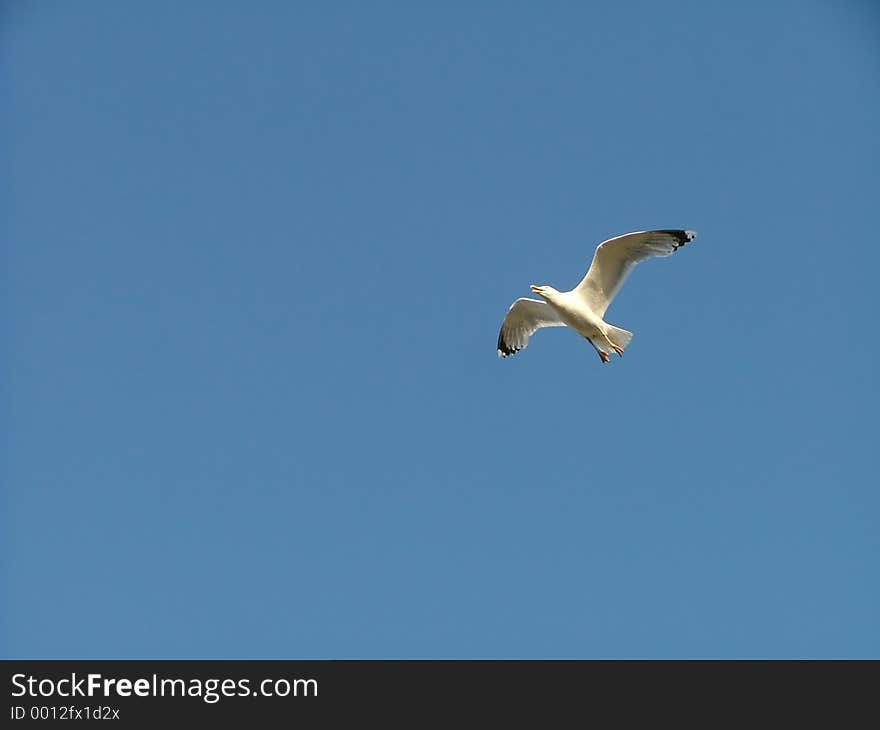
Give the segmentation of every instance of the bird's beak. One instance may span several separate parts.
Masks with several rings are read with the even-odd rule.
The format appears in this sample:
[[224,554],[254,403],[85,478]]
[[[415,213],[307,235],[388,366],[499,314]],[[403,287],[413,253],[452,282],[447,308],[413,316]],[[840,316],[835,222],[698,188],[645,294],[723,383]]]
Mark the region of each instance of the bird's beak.
[[541,295],[540,294],[540,287],[533,284],[534,285],[530,285],[530,288],[533,293]]

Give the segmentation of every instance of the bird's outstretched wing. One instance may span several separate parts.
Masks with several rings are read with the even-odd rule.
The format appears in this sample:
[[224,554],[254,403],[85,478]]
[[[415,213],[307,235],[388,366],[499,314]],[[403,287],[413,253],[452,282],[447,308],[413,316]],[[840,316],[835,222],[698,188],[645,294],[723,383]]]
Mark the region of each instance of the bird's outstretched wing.
[[512,304],[502,324],[498,338],[497,351],[499,357],[506,357],[513,354],[526,347],[530,336],[539,328],[553,326],[565,326],[552,307],[544,301],[525,298],[519,298]]
[[694,239],[697,233],[690,230],[656,230],[630,233],[615,237],[602,242],[597,248],[589,270],[584,278],[574,290],[582,297],[593,312],[602,317],[619,289],[634,266],[644,259],[656,256],[668,256]]

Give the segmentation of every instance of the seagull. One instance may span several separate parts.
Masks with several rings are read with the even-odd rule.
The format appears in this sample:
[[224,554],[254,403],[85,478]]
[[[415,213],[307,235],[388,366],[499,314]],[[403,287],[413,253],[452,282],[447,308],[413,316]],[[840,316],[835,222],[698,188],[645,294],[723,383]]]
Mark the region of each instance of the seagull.
[[611,351],[621,356],[634,335],[630,332],[605,322],[603,317],[612,300],[635,265],[645,259],[657,256],[669,256],[695,238],[697,232],[690,230],[652,230],[624,234],[604,241],[597,246],[590,268],[580,283],[573,290],[561,292],[550,286],[531,285],[529,289],[543,299],[520,298],[513,302],[504,319],[498,338],[497,351],[498,357],[507,357],[527,347],[530,336],[543,327],[568,326],[591,343],[603,363],[609,363]]

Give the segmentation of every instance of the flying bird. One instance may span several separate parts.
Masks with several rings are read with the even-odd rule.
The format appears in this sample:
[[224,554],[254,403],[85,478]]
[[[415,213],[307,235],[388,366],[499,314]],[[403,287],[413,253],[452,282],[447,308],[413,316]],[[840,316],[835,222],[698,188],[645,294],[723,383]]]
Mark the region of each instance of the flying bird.
[[590,268],[581,282],[573,290],[560,292],[550,286],[531,285],[529,289],[543,299],[519,298],[511,305],[502,324],[498,339],[497,352],[499,357],[507,357],[526,347],[532,334],[542,327],[568,326],[589,341],[595,349],[603,363],[609,362],[611,352],[622,355],[633,336],[631,332],[605,322],[603,318],[609,305],[634,266],[642,260],[656,256],[669,256],[695,238],[697,232],[690,230],[655,230],[629,233],[606,240],[597,246]]

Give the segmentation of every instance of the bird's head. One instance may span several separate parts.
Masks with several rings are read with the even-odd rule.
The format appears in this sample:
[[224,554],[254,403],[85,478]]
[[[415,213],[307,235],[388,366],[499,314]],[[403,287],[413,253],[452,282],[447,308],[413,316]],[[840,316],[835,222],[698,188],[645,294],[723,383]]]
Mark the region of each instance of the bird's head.
[[549,298],[558,293],[553,287],[544,285],[540,286],[532,284],[530,288],[532,292],[546,299]]

